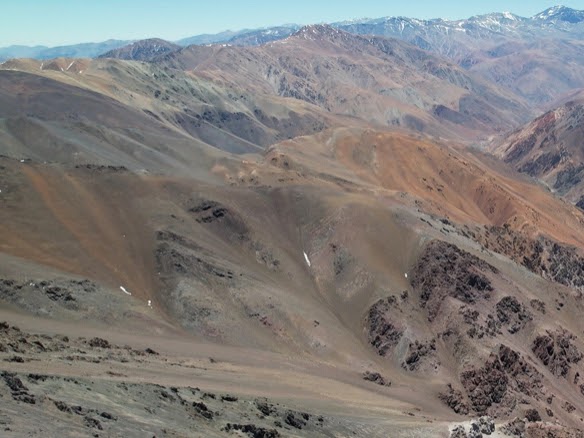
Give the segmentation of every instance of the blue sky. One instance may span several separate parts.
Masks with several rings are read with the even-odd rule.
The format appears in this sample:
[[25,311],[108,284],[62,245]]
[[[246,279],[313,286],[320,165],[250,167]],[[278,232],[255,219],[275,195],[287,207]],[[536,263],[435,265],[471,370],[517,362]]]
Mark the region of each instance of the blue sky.
[[584,9],[584,0],[543,1],[537,0],[468,0],[464,1],[458,0],[299,0],[166,0],[5,0],[0,8],[2,19],[0,30],[0,47],[16,44],[33,45],[39,44],[51,46],[84,42],[95,42],[110,39],[136,39],[155,37],[173,40],[204,33],[215,33],[228,29],[254,28],[289,23],[306,24],[337,21],[354,18],[392,16],[400,15],[419,18],[443,18],[456,19],[484,13],[509,11],[524,16],[530,16],[558,3],[577,9]]

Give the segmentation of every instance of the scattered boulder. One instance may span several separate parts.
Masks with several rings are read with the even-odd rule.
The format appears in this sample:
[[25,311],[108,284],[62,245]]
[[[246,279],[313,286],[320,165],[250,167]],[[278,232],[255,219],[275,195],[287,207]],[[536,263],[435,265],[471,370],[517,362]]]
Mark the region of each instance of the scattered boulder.
[[436,350],[436,341],[437,340],[433,339],[427,342],[421,342],[416,340],[415,342],[409,344],[409,348],[408,353],[403,363],[402,362],[402,367],[410,371],[414,371],[418,369],[422,363],[424,358],[431,355],[434,355]]
[[53,301],[57,301],[70,302],[77,301],[70,292],[58,286],[51,286],[44,289],[45,294]]
[[113,173],[124,172],[128,170],[125,166],[106,165],[90,164],[79,164],[75,165],[75,169],[84,169],[89,170],[95,172],[111,172]]
[[54,404],[59,411],[67,413],[71,413],[73,412],[72,410],[65,402],[57,400],[53,400]]
[[276,408],[272,405],[266,400],[256,400],[255,403],[256,408],[265,416],[269,416],[276,412]]
[[452,430],[450,434],[450,438],[468,438],[468,435],[467,435],[464,427],[460,425],[458,426],[457,426]]
[[293,412],[289,411],[285,414],[285,415],[284,419],[285,423],[295,428],[300,430],[304,427],[305,427],[307,423],[306,423],[305,419],[301,418],[298,418]]
[[199,223],[208,225],[216,223],[230,230],[240,237],[245,236],[246,238],[249,231],[243,219],[234,211],[216,201],[208,200],[204,200],[188,208],[188,212],[192,214],[197,223]]
[[472,422],[470,426],[470,430],[467,434],[467,438],[482,438],[483,436],[480,430],[480,426],[477,422]]
[[102,418],[113,421],[117,421],[117,417],[114,415],[110,413],[106,412],[102,412],[100,415]]
[[268,429],[251,424],[241,425],[243,424],[234,424],[228,423],[224,429],[227,433],[233,430],[240,431],[246,434],[250,437],[255,438],[276,438],[281,436],[277,430],[273,429]]
[[508,326],[508,332],[514,334],[523,328],[527,323],[533,319],[532,314],[527,310],[525,306],[518,301],[515,297],[510,296],[506,296],[499,301],[496,305],[496,309],[498,321],[504,326]]
[[538,411],[537,410],[532,408],[533,409],[528,409],[525,413],[525,418],[530,422],[535,422],[540,421],[542,420],[540,415]]
[[94,428],[99,430],[103,430],[103,426],[102,426],[100,421],[92,417],[86,416],[84,420],[86,427],[90,428]]
[[206,276],[210,275],[225,281],[233,280],[235,275],[232,271],[216,265],[197,256],[190,248],[183,246],[172,247],[167,241],[159,244],[155,252],[156,262],[159,270],[164,272],[196,277]]
[[101,338],[96,337],[94,338],[93,338],[88,342],[91,347],[96,348],[100,348],[109,349],[111,348],[111,344],[106,340]]
[[14,400],[19,401],[30,404],[36,404],[36,401],[34,395],[30,394],[28,389],[23,383],[19,377],[17,377],[15,373],[11,373],[4,371],[1,375],[5,382],[8,387],[11,391],[12,396]]
[[192,406],[197,413],[203,417],[209,420],[213,419],[214,415],[212,411],[202,402],[194,402],[193,401]]
[[451,384],[448,384],[448,391],[439,395],[440,400],[441,400],[452,409],[455,413],[463,415],[467,415],[470,411],[469,407],[462,392],[457,390],[453,388]]
[[505,425],[501,428],[502,432],[509,436],[518,437],[522,438],[525,435],[526,425],[524,421],[518,418],[516,418]]
[[477,420],[472,423],[478,425],[478,429],[481,433],[486,435],[490,435],[495,432],[495,428],[496,430],[494,419],[488,416],[482,416]]
[[531,307],[537,311],[543,314],[547,313],[546,312],[545,304],[543,301],[536,299],[532,299],[530,302]]
[[50,376],[32,373],[27,376],[30,382],[37,383],[40,381],[44,382],[46,380],[51,378]]
[[175,402],[176,400],[176,398],[171,394],[164,390],[160,390],[160,398],[171,402]]
[[206,200],[202,200],[199,204],[194,206],[188,209],[190,210],[187,211],[194,213],[198,213],[210,211],[220,206],[220,204],[214,201]]
[[563,401],[565,402],[561,405],[564,410],[569,413],[573,413],[576,409],[576,407],[571,403],[567,401]]
[[387,386],[387,387],[391,386],[391,381],[383,377],[380,373],[376,372],[366,371],[363,375],[363,379],[377,384],[381,386]]

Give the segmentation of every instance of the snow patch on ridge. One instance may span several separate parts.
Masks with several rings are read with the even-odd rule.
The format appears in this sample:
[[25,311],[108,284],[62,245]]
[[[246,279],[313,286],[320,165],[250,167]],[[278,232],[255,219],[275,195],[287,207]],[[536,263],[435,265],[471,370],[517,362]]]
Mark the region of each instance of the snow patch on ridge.
[[309,268],[310,266],[311,268],[311,263],[306,252],[303,252],[304,257],[306,262]]

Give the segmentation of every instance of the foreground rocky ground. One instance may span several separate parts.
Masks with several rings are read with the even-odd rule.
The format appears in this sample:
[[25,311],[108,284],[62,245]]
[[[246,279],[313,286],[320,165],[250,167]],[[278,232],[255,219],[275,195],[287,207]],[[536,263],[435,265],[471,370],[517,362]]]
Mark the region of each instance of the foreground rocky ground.
[[[137,349],[127,345],[115,345],[102,338],[75,338],[63,335],[31,334],[3,321],[0,325],[0,423],[2,436],[109,436],[130,437],[134,436],[177,437],[248,436],[252,437],[319,436],[381,436],[387,428],[375,419],[341,412],[332,415],[328,408],[323,413],[313,407],[301,409],[297,403],[287,405],[279,400],[224,391],[207,390],[203,387],[183,386],[191,380],[196,383],[199,376],[219,364],[220,360],[210,357],[203,361],[190,361],[162,354],[149,347]],[[161,369],[182,385],[159,384],[156,377],[144,377],[152,372],[157,375]],[[419,436],[436,433],[435,427],[420,428],[413,422],[403,426]]]
[[[498,420],[486,415],[471,421],[457,422],[426,415],[415,405],[400,407],[386,399],[386,411],[376,398],[395,384],[379,373],[367,371],[363,375],[364,393],[354,392],[341,376],[333,385],[355,397],[354,401],[369,396],[379,408],[349,409],[331,403],[330,394],[320,401],[300,402],[302,392],[292,397],[294,380],[289,377],[299,372],[298,364],[286,370],[281,362],[279,366],[283,373],[281,380],[259,376],[267,396],[256,395],[261,386],[256,382],[241,386],[229,375],[243,371],[239,364],[226,362],[220,353],[215,357],[206,355],[209,347],[198,346],[202,351],[195,357],[175,352],[184,349],[184,344],[173,347],[174,354],[168,354],[168,345],[160,352],[144,344],[148,338],[128,338],[138,346],[116,344],[103,338],[29,332],[7,322],[0,322],[0,426],[3,436],[111,436],[198,437],[245,436],[261,438],[282,437],[337,437],[360,436],[431,436],[456,438],[503,437],[537,437],[578,438],[584,436],[581,430],[568,428],[554,421],[544,421],[537,409],[527,409],[524,415],[510,420]],[[461,401],[462,395],[452,388],[443,401],[466,416],[470,409]],[[484,393],[493,398],[504,381],[495,383],[485,367],[485,375],[477,381],[478,386],[497,385]],[[326,377],[314,379],[316,394],[328,393]],[[500,351],[503,373],[511,364],[508,351]],[[530,368],[525,364],[515,372],[524,373]],[[286,386],[288,390],[284,400],[279,394]],[[24,318],[26,326],[35,320]],[[471,392],[470,399],[474,402],[478,400]],[[151,338],[152,346],[161,342]]]

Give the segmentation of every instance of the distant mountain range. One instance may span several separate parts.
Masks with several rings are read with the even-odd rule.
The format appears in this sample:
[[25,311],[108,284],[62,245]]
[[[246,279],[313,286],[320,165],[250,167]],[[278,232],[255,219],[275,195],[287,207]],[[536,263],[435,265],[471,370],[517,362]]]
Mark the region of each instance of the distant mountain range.
[[[475,16],[462,20],[448,20],[438,19],[424,20],[402,17],[387,17],[372,19],[363,19],[332,23],[333,27],[353,33],[365,35],[373,35],[400,38],[416,45],[423,49],[436,51],[453,59],[459,59],[467,64],[472,64],[472,59],[465,59],[471,49],[480,46],[480,41],[498,39],[503,40],[508,37],[519,38],[545,33],[551,36],[560,35],[567,37],[584,35],[584,11],[576,10],[562,6],[555,6],[527,19],[507,12]],[[0,60],[15,58],[51,59],[57,57],[95,57],[133,42],[126,40],[109,40],[96,43],[86,43],[56,47],[36,46],[12,46],[0,48]],[[279,26],[257,29],[245,29],[237,31],[226,31],[215,34],[203,34],[185,38],[173,43],[184,47],[194,44],[200,45],[222,43],[237,45],[260,45],[272,41],[287,38],[302,27],[296,24],[287,24]]]
[[111,50],[122,47],[132,42],[128,40],[115,40],[111,39],[103,42],[93,43],[83,43],[79,44],[54,47],[40,46],[30,46],[16,45],[0,48],[0,61],[8,59],[16,58],[51,59],[59,57],[92,58],[96,57]]
[[[455,64],[403,41],[378,37],[365,37],[340,30],[329,25],[312,25],[304,27],[286,39],[256,47],[245,47],[229,45],[191,46],[155,59],[155,63],[171,68],[215,76],[220,72],[221,80],[240,88],[248,88],[251,83],[263,92],[307,102],[329,112],[362,118],[383,125],[400,126],[440,136],[452,136],[463,125],[471,132],[504,132],[524,118],[529,118],[530,111],[523,101],[474,75],[470,74]],[[455,98],[458,102],[454,109],[450,104]]]
[[122,47],[111,50],[103,54],[99,55],[99,58],[111,58],[142,61],[149,60],[161,55],[178,50],[182,46],[157,38],[152,38],[131,43]]

